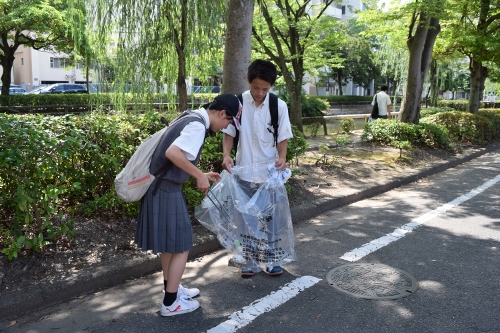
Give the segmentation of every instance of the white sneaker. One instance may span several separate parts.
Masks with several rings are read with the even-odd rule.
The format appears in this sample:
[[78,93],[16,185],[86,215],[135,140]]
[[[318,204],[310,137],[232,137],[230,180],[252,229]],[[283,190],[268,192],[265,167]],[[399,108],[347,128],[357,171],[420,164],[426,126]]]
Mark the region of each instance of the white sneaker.
[[[177,292],[179,297],[180,296],[185,296],[189,298],[193,298],[199,295],[200,294],[200,290],[197,288],[187,288],[183,286],[180,284]],[[163,288],[162,292],[165,293],[165,291]]]
[[191,312],[197,309],[200,305],[198,301],[189,299],[184,296],[178,297],[176,301],[172,305],[167,307],[162,303],[160,311],[161,316],[172,316]]
[[187,288],[179,284],[179,285],[177,293],[178,297],[185,296],[189,298],[193,298],[199,295],[200,294],[200,290],[197,288]]

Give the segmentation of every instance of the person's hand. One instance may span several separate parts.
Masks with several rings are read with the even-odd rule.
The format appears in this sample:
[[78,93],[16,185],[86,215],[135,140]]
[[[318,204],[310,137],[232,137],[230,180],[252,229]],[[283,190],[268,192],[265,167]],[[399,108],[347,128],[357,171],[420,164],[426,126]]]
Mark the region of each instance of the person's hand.
[[286,162],[285,158],[282,158],[278,157],[275,162],[275,166],[277,171],[280,171],[286,169]]
[[206,172],[208,173],[203,173],[203,176],[197,179],[197,186],[200,191],[206,196],[210,188],[210,182],[215,182],[220,180],[221,179],[220,174],[219,174],[215,172]]
[[209,180],[209,181],[214,182],[220,181],[221,177],[219,173],[213,172],[207,172],[205,174]]
[[231,169],[234,165],[234,163],[233,159],[229,156],[225,157],[224,157],[222,166],[223,166],[224,169],[230,173],[231,173]]
[[207,194],[210,187],[209,178],[207,175],[203,173],[201,177],[197,178],[197,186],[200,191],[205,195]]

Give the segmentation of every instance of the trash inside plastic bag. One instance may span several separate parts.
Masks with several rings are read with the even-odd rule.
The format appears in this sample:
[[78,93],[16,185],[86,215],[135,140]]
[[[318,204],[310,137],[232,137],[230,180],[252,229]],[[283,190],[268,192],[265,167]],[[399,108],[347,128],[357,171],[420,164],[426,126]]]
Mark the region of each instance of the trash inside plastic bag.
[[294,248],[294,235],[287,195],[284,184],[291,174],[290,170],[276,171],[273,163],[268,166],[268,177],[264,183],[258,184],[246,182],[240,179],[239,175],[252,166],[240,167],[234,167],[231,174],[226,171],[221,172],[221,181],[213,184],[209,192],[200,205],[195,209],[195,216],[201,224],[216,234],[219,241],[229,252],[229,266],[244,267],[257,272],[265,268],[285,264],[296,259]]

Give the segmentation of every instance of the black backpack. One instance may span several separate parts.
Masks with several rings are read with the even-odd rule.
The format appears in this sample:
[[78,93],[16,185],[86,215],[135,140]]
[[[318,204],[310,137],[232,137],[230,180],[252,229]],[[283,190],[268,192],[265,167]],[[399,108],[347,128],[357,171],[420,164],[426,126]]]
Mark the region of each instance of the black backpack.
[[[272,93],[269,93],[269,106],[271,118],[271,124],[273,128],[274,146],[277,146],[278,132],[278,96]],[[233,140],[233,147],[236,155],[236,153],[239,140],[239,130],[236,129],[236,134]],[[237,95],[237,96],[243,106],[243,101],[242,94]],[[240,122],[241,124],[241,117]]]
[[374,104],[372,108],[371,117],[373,119],[378,119],[379,117],[379,108],[377,100],[377,93],[375,96]]

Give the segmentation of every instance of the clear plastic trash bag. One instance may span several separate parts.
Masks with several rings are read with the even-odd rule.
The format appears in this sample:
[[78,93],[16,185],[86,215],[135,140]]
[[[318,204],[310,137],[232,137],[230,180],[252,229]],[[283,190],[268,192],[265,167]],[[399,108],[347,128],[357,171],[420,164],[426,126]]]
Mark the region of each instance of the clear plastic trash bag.
[[229,252],[229,266],[244,267],[257,272],[265,268],[285,264],[296,259],[294,247],[294,235],[287,195],[284,183],[290,176],[290,170],[276,171],[272,163],[268,168],[268,176],[266,181],[260,184],[245,182],[238,176],[248,171],[251,166],[241,167],[234,167],[231,174],[226,171],[221,172],[221,181],[213,184],[208,194],[195,210],[195,216],[201,224],[217,235],[219,241]]

